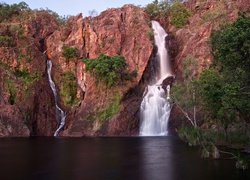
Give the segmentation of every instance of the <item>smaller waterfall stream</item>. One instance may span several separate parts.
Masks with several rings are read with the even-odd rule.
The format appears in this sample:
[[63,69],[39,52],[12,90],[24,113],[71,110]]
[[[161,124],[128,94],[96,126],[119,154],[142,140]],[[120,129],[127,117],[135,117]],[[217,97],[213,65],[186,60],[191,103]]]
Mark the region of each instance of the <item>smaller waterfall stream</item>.
[[54,133],[54,136],[57,136],[62,127],[64,126],[65,122],[66,115],[64,111],[58,106],[58,100],[56,88],[55,84],[52,79],[51,76],[52,63],[51,60],[47,60],[47,72],[50,86],[53,92],[53,94],[55,99],[56,113],[56,119],[58,126],[58,127]]
[[163,87],[162,89],[162,84],[163,80],[170,76],[172,76],[170,67],[167,49],[165,47],[165,38],[167,35],[163,28],[162,28],[158,22],[152,20],[152,28],[154,29],[155,35],[154,34],[155,44],[158,49],[157,55],[157,59],[159,62],[159,70],[158,74],[156,78],[156,82],[153,82],[153,85],[148,85],[144,93],[144,97],[140,109],[140,118],[141,122],[140,131],[140,135],[145,136],[152,136],[167,135],[168,131],[168,121],[171,109],[170,104],[168,101],[170,92],[170,85],[167,86],[167,98]]

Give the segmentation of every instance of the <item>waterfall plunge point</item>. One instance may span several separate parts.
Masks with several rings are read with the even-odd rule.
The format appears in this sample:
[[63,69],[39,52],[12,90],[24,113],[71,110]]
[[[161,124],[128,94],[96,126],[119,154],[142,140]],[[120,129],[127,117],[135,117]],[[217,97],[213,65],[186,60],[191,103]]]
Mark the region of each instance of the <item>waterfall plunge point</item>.
[[165,47],[165,38],[167,35],[163,28],[162,28],[158,22],[152,20],[152,27],[154,30],[154,36],[155,44],[158,49],[157,55],[157,59],[159,62],[159,68],[160,72],[156,76],[156,82],[152,85],[148,85],[144,93],[144,97],[140,109],[140,119],[141,123],[140,130],[140,136],[160,136],[168,134],[168,121],[171,109],[169,101],[170,97],[170,87],[168,84],[167,91],[167,98],[165,92],[161,85],[164,79],[171,76],[171,71],[169,63],[169,59],[167,50]]

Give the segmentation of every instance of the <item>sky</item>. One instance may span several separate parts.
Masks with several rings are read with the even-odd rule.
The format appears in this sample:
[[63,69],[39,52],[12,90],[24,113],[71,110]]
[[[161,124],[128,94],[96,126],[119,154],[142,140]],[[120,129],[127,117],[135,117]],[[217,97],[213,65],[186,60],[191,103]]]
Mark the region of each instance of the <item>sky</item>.
[[99,13],[109,8],[114,8],[121,7],[125,4],[131,4],[145,6],[150,3],[154,1],[152,0],[3,0],[0,2],[6,2],[4,3],[10,4],[19,3],[23,1],[24,2],[32,9],[38,9],[42,8],[45,9],[47,8],[57,13],[61,16],[68,15],[76,15],[80,13],[82,13],[83,17],[88,16],[90,16],[89,11],[95,10]]

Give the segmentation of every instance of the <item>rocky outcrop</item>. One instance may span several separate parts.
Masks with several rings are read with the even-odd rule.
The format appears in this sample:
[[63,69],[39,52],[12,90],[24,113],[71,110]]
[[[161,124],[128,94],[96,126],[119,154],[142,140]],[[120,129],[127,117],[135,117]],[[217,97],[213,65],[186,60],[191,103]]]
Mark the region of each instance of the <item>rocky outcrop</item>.
[[[32,135],[45,136],[52,136],[56,128],[55,105],[53,95],[48,83],[46,68],[46,62],[47,58],[53,62],[52,77],[58,89],[59,103],[62,109],[66,111],[66,124],[60,135],[69,136],[78,136],[100,134],[110,135],[119,134],[130,134],[135,132],[139,122],[138,117],[134,118],[138,110],[141,98],[137,97],[128,100],[126,97],[138,84],[142,80],[142,75],[148,63],[153,47],[147,32],[150,28],[150,22],[143,9],[132,5],[126,5],[121,8],[113,9],[109,9],[103,12],[97,17],[87,17],[83,19],[81,14],[70,17],[64,25],[58,25],[53,16],[46,11],[34,11],[27,19],[22,22],[1,23],[1,34],[7,35],[13,25],[17,29],[11,36],[13,43],[4,44],[0,46],[1,72],[1,100],[0,119],[0,136],[28,136]],[[101,53],[112,56],[117,55],[121,55],[125,57],[127,65],[126,70],[129,72],[136,70],[138,75],[133,79],[122,82],[118,86],[109,88],[102,84],[96,84],[94,78],[84,71],[84,65],[82,58],[96,58]],[[63,83],[65,83],[62,78],[65,72],[69,72],[73,74],[76,79],[77,91],[76,95],[78,102],[74,105],[67,104],[61,95]],[[97,113],[110,106],[115,97],[118,104],[118,110],[115,116],[106,118],[97,117]],[[62,55],[62,46],[68,46],[77,50],[75,56],[70,59],[65,59]],[[128,124],[136,124],[132,126],[128,126]]]
[[[175,71],[176,79],[182,79],[182,64],[181,66],[182,60],[188,56],[192,56],[193,58],[197,59],[198,63],[198,72],[194,72],[194,75],[196,75],[204,69],[207,68],[213,59],[210,48],[209,43],[209,39],[212,31],[218,29],[222,25],[226,23],[231,22],[236,19],[238,15],[238,11],[242,11],[246,10],[250,7],[249,3],[245,0],[219,1],[210,0],[202,2],[195,0],[189,0],[184,3],[191,13],[191,15],[189,18],[189,23],[183,27],[179,29],[177,29],[173,26],[169,28],[169,32],[175,35],[175,42],[177,46],[175,49],[172,45],[172,51],[177,51],[178,52],[174,58],[175,65],[174,66]],[[184,115],[174,106],[171,112],[170,121],[170,128],[173,130],[181,125],[181,119],[185,119]]]
[[53,20],[52,16],[45,11],[40,11],[35,13],[27,19],[21,22],[15,23],[1,23],[1,26],[6,26],[0,30],[4,30],[1,34],[11,39],[12,43],[6,44],[1,44],[0,51],[1,66],[0,69],[1,78],[0,101],[0,136],[19,136],[42,135],[51,136],[56,127],[56,123],[54,119],[54,111],[52,93],[48,87],[46,72],[46,65],[43,44],[44,39],[55,31],[57,27],[57,23]]
[[[127,92],[138,84],[146,67],[152,51],[152,44],[147,33],[149,29],[149,19],[141,8],[131,5],[125,5],[124,7],[116,9],[109,9],[103,12],[98,17],[87,17],[82,19],[81,14],[69,19],[66,24],[46,39],[45,44],[48,56],[55,64],[60,64],[60,71],[63,72],[69,69],[73,72],[77,78],[78,90],[78,97],[80,101],[77,107],[65,107],[68,113],[66,129],[61,135],[81,136],[86,135],[93,135],[102,128],[106,129],[104,135],[124,134],[128,134],[136,127],[124,127],[133,120],[134,112],[132,110],[138,111],[138,104],[132,107],[131,103],[123,102],[122,97]],[[118,86],[110,89],[101,84],[97,85],[92,77],[87,73],[83,71],[84,65],[81,58],[96,58],[101,53],[112,56],[117,55],[121,55],[125,57],[128,71],[137,70],[137,76],[134,80],[124,82]],[[104,120],[96,117],[96,113],[109,106],[110,100],[119,91],[119,99],[121,105],[119,108],[119,113],[103,122]],[[75,60],[71,61],[67,65],[66,59],[62,57],[62,49],[63,45],[77,48],[78,54]],[[59,72],[54,72],[55,78]],[[97,134],[102,134],[103,130]],[[138,125],[138,118],[136,122]],[[74,68],[76,64],[76,69]]]
[[[57,87],[59,98],[59,104],[66,113],[66,123],[59,135],[66,136],[126,135],[137,134],[139,127],[139,109],[145,86],[154,72],[156,47],[154,49],[149,37],[150,27],[150,20],[142,8],[131,5],[126,5],[121,8],[109,9],[103,12],[99,16],[82,18],[81,14],[69,18],[64,25],[59,25],[52,15],[45,11],[35,11],[28,17],[20,22],[0,23],[0,29],[1,37],[7,38],[6,42],[0,42],[0,136],[28,136],[32,135],[45,136],[52,136],[57,126],[56,121],[54,97],[48,83],[46,68],[46,59],[49,58],[53,62],[52,77]],[[190,0],[184,3],[192,14],[187,25],[178,29],[170,24],[170,19],[160,18],[159,20],[168,32],[166,43],[171,59],[172,67],[176,76],[164,80],[164,88],[176,79],[181,79],[181,63],[184,58],[190,55],[198,60],[199,68],[198,73],[212,62],[209,44],[209,37],[213,29],[217,29],[219,25],[236,19],[238,10],[243,10],[249,7],[247,0],[217,1],[210,1],[202,2],[194,0]],[[100,53],[112,56],[121,55],[125,57],[127,65],[126,70],[130,72],[136,70],[138,75],[133,79],[120,82],[118,86],[108,88],[102,83],[97,84],[91,75],[84,71],[85,65],[81,59],[89,59],[98,57]],[[73,81],[77,87],[76,100],[73,104],[68,104],[64,97],[62,88],[65,83],[63,76],[67,71],[74,75]],[[170,119],[170,126],[173,130],[180,125],[181,114],[174,106]],[[63,45],[76,49],[76,55],[67,60],[62,54]],[[112,115],[108,116],[106,111],[116,109]]]

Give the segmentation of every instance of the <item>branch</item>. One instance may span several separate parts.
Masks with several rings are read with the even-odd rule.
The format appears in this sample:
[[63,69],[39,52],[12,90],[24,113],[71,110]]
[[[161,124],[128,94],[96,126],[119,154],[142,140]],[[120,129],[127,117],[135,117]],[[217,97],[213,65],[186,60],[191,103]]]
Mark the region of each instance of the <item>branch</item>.
[[192,120],[188,115],[188,113],[183,110],[178,104],[176,104],[177,106],[185,116],[191,123],[194,127],[196,127],[193,121]]

